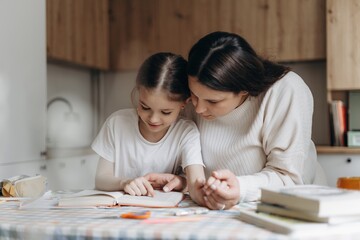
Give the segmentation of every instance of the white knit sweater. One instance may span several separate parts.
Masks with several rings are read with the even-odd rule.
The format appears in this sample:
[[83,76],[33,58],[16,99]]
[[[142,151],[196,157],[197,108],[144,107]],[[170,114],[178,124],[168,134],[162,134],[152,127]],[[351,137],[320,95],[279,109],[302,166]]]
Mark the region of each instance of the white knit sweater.
[[309,89],[302,79],[295,72],[290,72],[274,84],[267,92],[255,97],[250,97],[240,106],[225,116],[210,120],[206,120],[194,113],[193,116],[200,130],[202,151],[207,177],[213,170],[228,169],[237,175],[240,186],[240,201],[250,201],[257,200],[260,196],[260,188],[267,186],[279,186],[309,183],[313,182],[315,175],[317,161],[316,150],[311,138],[311,134],[313,110],[313,98]]

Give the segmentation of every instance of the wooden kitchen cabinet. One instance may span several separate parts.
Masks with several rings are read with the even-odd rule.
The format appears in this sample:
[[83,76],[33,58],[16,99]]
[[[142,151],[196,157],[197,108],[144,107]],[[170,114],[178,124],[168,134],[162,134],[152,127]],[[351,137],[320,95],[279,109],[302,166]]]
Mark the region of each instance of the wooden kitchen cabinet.
[[262,56],[278,61],[298,61],[326,59],[326,44],[325,0],[242,0],[153,0],[110,0],[110,64],[112,69],[119,70],[136,70],[146,57],[158,51],[169,51],[181,54],[185,57],[193,44],[207,33],[215,31],[225,31],[237,33],[245,37]]
[[[327,52],[327,100],[329,103],[334,100],[342,100],[348,108],[348,92],[354,90],[360,90],[360,70],[359,66],[360,60],[360,31],[358,24],[360,21],[360,0],[349,0],[345,1],[339,0],[327,0],[326,4]],[[322,153],[336,154],[337,153],[360,154],[360,148],[336,147],[320,147]]]
[[101,69],[109,69],[109,7],[108,0],[46,0],[47,42],[47,55],[49,60],[58,60],[92,68]]
[[360,90],[360,28],[358,27],[360,22],[360,0],[327,0],[327,79],[327,88],[329,91],[344,90]]

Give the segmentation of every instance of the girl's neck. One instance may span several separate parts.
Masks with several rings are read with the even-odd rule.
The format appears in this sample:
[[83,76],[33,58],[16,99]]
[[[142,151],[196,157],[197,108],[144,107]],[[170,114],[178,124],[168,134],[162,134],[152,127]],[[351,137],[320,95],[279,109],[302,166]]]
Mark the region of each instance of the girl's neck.
[[160,141],[166,134],[169,128],[163,130],[159,132],[150,132],[140,118],[138,121],[138,124],[140,133],[144,139],[145,139],[150,142],[155,143]]

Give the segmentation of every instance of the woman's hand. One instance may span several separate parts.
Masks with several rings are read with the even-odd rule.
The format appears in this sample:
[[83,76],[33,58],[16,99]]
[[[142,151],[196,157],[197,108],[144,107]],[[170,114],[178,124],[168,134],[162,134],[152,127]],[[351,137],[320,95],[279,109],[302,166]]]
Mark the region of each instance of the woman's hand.
[[203,188],[205,195],[204,200],[207,207],[211,209],[215,209],[219,210],[228,209],[232,207],[238,203],[240,198],[240,190],[238,181],[235,175],[228,169],[223,169],[225,170],[220,170],[212,172],[212,174],[206,182]]
[[144,178],[151,184],[154,189],[161,189],[166,192],[168,192],[174,190],[179,191],[183,191],[186,187],[186,179],[183,177],[177,175],[166,173],[150,173],[144,176]]
[[124,191],[129,194],[133,196],[144,196],[142,195],[150,196],[154,196],[154,190],[152,186],[148,180],[144,177],[139,177],[132,180],[130,180],[125,184]]

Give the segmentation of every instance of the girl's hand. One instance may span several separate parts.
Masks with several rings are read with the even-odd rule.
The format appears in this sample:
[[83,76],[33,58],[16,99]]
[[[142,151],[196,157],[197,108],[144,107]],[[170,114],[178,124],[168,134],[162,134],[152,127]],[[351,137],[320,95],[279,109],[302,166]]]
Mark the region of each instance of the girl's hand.
[[124,191],[129,194],[133,196],[154,196],[154,190],[152,186],[148,180],[144,177],[139,177],[132,180],[129,180],[126,184],[124,188]]
[[154,189],[162,189],[163,191],[168,192],[174,190],[179,191],[183,191],[186,186],[186,179],[183,177],[177,175],[165,173],[150,173],[144,176],[144,178],[151,184]]
[[238,181],[236,177],[230,170],[225,169],[223,170],[214,171],[211,176],[206,182],[203,188],[205,194],[204,201],[205,199],[205,204],[208,208],[213,209],[223,210],[224,209],[228,209],[232,207],[238,203],[240,199],[240,190]]

